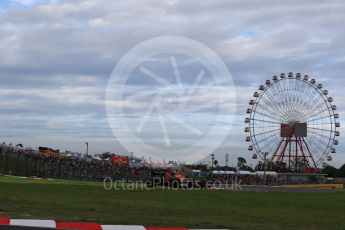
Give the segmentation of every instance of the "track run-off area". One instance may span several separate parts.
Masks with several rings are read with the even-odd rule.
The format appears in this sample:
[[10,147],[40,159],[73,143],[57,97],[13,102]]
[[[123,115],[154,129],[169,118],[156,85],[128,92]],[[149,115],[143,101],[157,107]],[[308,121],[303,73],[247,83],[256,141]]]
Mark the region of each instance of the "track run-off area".
[[94,222],[103,224],[184,227],[192,229],[200,228],[205,229],[311,229],[344,229],[345,225],[344,215],[345,211],[345,195],[344,190],[327,189],[267,187],[246,187],[241,191],[215,190],[183,190],[155,189],[147,190],[143,189],[133,190],[126,189],[106,191],[101,182],[66,181],[60,180],[39,180],[0,176],[0,216],[19,219],[51,219],[59,221],[78,222]]

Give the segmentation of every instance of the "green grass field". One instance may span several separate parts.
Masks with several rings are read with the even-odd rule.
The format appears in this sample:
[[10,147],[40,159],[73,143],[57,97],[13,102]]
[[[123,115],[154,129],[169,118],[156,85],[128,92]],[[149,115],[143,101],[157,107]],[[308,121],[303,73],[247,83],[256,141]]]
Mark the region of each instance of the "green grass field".
[[265,229],[314,229],[345,229],[345,193],[320,193],[246,192],[216,191],[169,191],[160,189],[152,191],[104,191],[102,183],[66,181],[59,180],[55,181],[22,179],[10,177],[0,177],[0,216],[8,216],[12,218],[26,218],[53,219],[63,221],[79,221],[98,222],[104,224],[120,224],[154,226],[179,226],[193,228]]

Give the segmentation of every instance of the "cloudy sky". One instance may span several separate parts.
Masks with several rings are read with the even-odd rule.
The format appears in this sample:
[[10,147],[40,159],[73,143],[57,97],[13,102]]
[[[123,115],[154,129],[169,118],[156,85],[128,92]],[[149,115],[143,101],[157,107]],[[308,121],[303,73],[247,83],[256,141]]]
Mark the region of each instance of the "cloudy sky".
[[[235,0],[200,1],[194,0],[185,1],[173,0],[163,1],[143,0],[139,1],[73,0],[0,0],[0,140],[15,143],[20,142],[34,147],[47,145],[64,150],[85,151],[85,141],[90,141],[90,152],[111,151],[121,153],[128,151],[120,144],[123,132],[120,125],[115,131],[110,128],[107,119],[105,100],[108,82],[114,68],[125,54],[139,43],[158,36],[181,36],[197,40],[218,54],[231,72],[237,92],[229,95],[230,108],[237,107],[234,125],[224,141],[215,151],[222,162],[225,153],[230,153],[232,160],[241,154],[250,159],[244,139],[243,122],[248,102],[258,86],[274,75],[283,72],[299,72],[313,76],[324,84],[333,96],[341,115],[345,105],[343,95],[345,56],[345,30],[342,25],[345,20],[345,3],[341,0],[274,1],[270,0],[251,1]],[[153,119],[146,125],[146,131],[137,136],[149,144],[166,143],[166,139],[157,135],[162,128],[159,121]],[[179,128],[168,126],[171,143],[177,143],[176,148],[189,144],[189,134],[182,135]],[[200,121],[200,129],[207,129],[216,117],[208,109],[198,117],[193,117],[191,123]],[[209,105],[215,92],[206,88],[200,91],[199,99],[191,98],[192,103]],[[345,151],[343,137],[339,137],[340,145],[332,163],[337,166],[345,162]],[[135,86],[136,92],[148,91],[151,86],[149,81],[134,79],[128,87]],[[181,75],[198,76],[198,63],[191,63],[193,67],[181,69]],[[137,116],[131,116],[129,109],[126,113],[133,125]],[[177,63],[190,63],[186,57],[180,57]],[[159,70],[160,75],[172,75],[164,68]],[[164,65],[165,55],[154,58]],[[136,154],[150,156],[150,152]],[[165,156],[167,160],[174,157]],[[156,64],[151,67],[161,67]]]

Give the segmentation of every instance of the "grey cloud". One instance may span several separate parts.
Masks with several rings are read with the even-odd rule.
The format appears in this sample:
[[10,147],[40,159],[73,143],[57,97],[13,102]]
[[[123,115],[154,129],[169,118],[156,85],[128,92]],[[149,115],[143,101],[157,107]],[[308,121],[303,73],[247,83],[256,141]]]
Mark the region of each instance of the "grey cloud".
[[[25,136],[32,132],[40,136],[48,135],[50,129],[58,135],[72,135],[76,137],[103,137],[99,148],[95,147],[94,151],[103,150],[106,143],[115,148],[111,143],[114,139],[105,119],[104,98],[108,79],[117,61],[136,44],[152,37],[164,35],[177,35],[186,36],[200,41],[218,53],[226,63],[233,76],[239,92],[238,99],[238,115],[234,132],[218,150],[219,154],[228,150],[237,154],[247,154],[245,146],[241,147],[232,143],[242,143],[244,135],[236,135],[244,129],[242,124],[247,103],[258,86],[275,74],[291,71],[311,75],[323,82],[325,88],[329,89],[341,111],[344,111],[343,93],[340,89],[344,82],[345,45],[344,44],[345,32],[340,23],[345,20],[345,5],[343,1],[296,1],[228,1],[224,0],[212,1],[155,1],[151,0],[139,1],[84,1],[67,0],[65,1],[34,1],[25,8],[11,8],[0,11],[0,77],[1,113],[14,118],[8,123],[6,116],[1,116],[1,123],[12,136]],[[146,89],[150,82],[144,79],[134,81],[141,90]],[[183,74],[190,76],[194,74],[194,69],[187,69]],[[168,75],[167,68],[161,68],[161,72]],[[65,145],[63,141],[58,143],[68,148],[68,139]],[[29,143],[33,142],[30,138],[25,140]],[[123,150],[117,143],[116,148]],[[25,121],[24,125],[19,125],[21,121]],[[75,141],[71,145],[76,146]]]

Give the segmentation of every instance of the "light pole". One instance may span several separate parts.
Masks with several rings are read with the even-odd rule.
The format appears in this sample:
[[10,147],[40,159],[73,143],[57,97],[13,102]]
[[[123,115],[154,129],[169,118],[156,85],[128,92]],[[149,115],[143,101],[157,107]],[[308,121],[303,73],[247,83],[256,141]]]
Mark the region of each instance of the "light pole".
[[211,162],[212,166],[212,170],[214,167],[215,154],[211,154],[211,159],[212,157],[211,161],[213,162]]
[[266,177],[267,163],[267,157],[269,153],[268,152],[264,152],[266,153],[263,153],[264,157],[264,183],[266,186]]
[[226,153],[225,158],[225,165],[228,171],[229,165],[229,153]]
[[85,143],[87,147],[86,153],[88,156],[89,150],[89,143],[87,142]]

